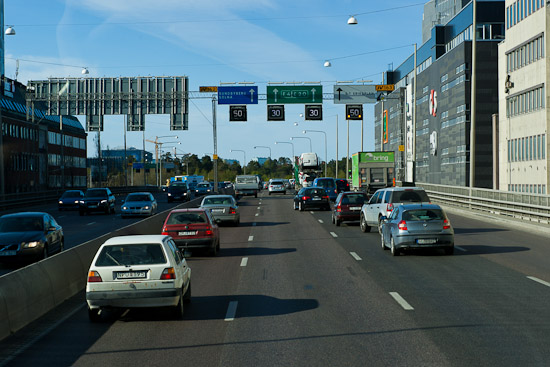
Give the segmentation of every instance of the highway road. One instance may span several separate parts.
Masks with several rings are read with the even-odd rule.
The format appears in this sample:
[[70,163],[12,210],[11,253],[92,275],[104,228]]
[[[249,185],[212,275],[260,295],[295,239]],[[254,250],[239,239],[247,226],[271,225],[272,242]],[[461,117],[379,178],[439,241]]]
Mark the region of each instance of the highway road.
[[[293,211],[291,196],[269,196],[263,192],[257,199],[249,197],[241,199],[241,227],[222,227],[221,251],[215,259],[196,252],[187,260],[192,270],[193,299],[186,309],[184,320],[175,321],[165,309],[108,312],[101,323],[93,324],[88,321],[83,292],[28,327],[0,342],[0,366],[142,366],[190,365],[202,366],[548,366],[550,359],[550,269],[550,241],[548,236],[479,220],[473,216],[448,215],[456,232],[456,248],[454,257],[435,252],[422,252],[393,257],[381,248],[378,233],[362,233],[356,224],[333,226],[328,211]],[[120,218],[99,216],[96,225],[78,227],[81,234],[71,234],[75,239],[107,232],[124,223]],[[140,229],[143,234],[159,233],[155,225]],[[92,220],[96,217],[77,217],[73,220]]]

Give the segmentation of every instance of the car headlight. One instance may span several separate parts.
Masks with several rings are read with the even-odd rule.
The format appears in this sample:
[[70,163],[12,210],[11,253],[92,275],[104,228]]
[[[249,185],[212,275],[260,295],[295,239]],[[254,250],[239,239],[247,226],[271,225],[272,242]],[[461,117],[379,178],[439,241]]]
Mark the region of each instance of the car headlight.
[[34,241],[30,242],[23,242],[21,245],[22,248],[34,248],[42,244],[44,242],[40,241]]
[[187,192],[183,193],[184,196],[188,195],[187,194]]
[[58,203],[59,204],[63,204],[63,201],[60,200]]
[[101,200],[101,202],[102,204],[107,203],[107,200],[103,199],[105,200]]
[[122,210],[127,210],[128,209],[125,205],[124,207],[123,205]]
[[172,196],[172,194],[170,193],[166,194],[169,196]]
[[74,203],[77,204],[80,202],[77,200],[76,199]]
[[84,201],[82,200],[79,201],[80,204],[84,204]]
[[151,208],[149,206],[145,206],[144,208],[145,210],[149,210]]
[[208,189],[207,192],[210,192],[212,190]]

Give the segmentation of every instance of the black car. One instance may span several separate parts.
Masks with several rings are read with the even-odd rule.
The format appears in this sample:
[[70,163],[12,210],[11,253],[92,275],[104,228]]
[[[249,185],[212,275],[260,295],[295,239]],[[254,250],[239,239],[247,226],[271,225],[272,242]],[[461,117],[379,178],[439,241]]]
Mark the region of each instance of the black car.
[[326,192],[325,189],[317,187],[307,187],[300,189],[294,198],[293,205],[294,210],[298,209],[301,211],[308,209],[314,209],[331,210],[329,197]]
[[106,214],[115,213],[115,208],[116,200],[114,195],[109,188],[89,188],[86,192],[84,197],[80,200],[79,211],[80,215],[89,214],[92,212],[103,212]]
[[338,193],[346,191],[350,191],[350,185],[347,179],[335,179]]
[[182,182],[180,183],[171,183],[168,187],[166,191],[167,197],[167,201],[170,202],[177,200],[180,201],[189,201],[190,199],[190,191],[189,191],[186,183]]
[[36,261],[47,257],[56,252],[61,252],[64,247],[64,237],[62,228],[51,215],[41,212],[21,212],[23,213],[8,214],[0,217],[0,261],[20,261],[25,262]]
[[78,209],[80,200],[84,197],[84,193],[80,190],[69,190],[65,191],[58,201],[58,210],[61,211],[63,210]]

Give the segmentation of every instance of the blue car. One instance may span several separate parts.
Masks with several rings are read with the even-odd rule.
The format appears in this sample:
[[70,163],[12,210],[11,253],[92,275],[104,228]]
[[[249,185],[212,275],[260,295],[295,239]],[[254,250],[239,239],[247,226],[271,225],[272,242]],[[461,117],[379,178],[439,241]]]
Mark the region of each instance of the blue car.
[[196,186],[196,190],[195,191],[197,196],[207,195],[213,193],[214,190],[213,189],[212,185],[208,182],[201,182]]
[[323,178],[316,178],[313,182],[313,187],[319,187],[325,189],[325,190],[331,201],[335,201],[338,195],[337,185],[336,184],[336,180],[333,178],[325,177],[321,177]]

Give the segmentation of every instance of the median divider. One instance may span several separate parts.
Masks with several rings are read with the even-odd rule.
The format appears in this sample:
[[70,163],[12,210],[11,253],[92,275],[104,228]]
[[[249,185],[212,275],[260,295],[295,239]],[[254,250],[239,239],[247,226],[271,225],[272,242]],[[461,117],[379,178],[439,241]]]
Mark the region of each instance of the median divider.
[[[0,277],[0,340],[16,332],[84,289],[86,285],[88,269],[98,249],[107,239],[117,236],[137,234],[160,234],[162,225],[170,210],[166,211],[145,219],[64,251],[49,258],[30,265],[7,274]],[[202,198],[198,198],[180,205],[175,208],[194,207],[199,205]]]

